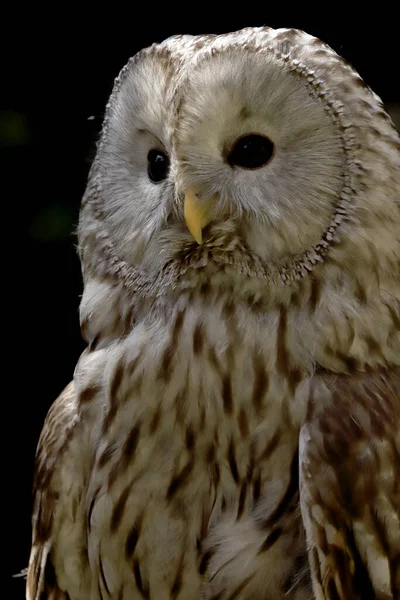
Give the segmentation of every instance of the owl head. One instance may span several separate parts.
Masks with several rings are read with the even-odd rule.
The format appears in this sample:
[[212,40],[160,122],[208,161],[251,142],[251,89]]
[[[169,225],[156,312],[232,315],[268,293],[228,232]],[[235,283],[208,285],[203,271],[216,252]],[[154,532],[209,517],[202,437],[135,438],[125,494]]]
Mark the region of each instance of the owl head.
[[390,271],[394,252],[398,252],[399,202],[399,139],[379,99],[364,83],[360,76],[326,44],[302,31],[262,27],[218,36],[176,36],[137,53],[118,75],[107,109],[102,133],[82,204],[79,238],[85,281],[108,277],[143,294],[164,294],[169,286],[196,285],[200,279],[217,277],[222,286],[224,281],[254,281],[262,288],[287,286],[318,270],[322,273],[326,262],[340,262],[344,269],[356,266],[368,270],[379,255],[380,269]]

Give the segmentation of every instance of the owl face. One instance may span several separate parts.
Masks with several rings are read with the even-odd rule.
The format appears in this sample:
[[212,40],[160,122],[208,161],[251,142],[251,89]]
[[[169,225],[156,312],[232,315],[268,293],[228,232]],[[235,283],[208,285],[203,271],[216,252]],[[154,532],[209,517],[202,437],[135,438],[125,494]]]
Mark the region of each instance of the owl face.
[[[330,244],[348,204],[355,200],[360,155],[356,155],[361,143],[372,148],[374,141],[367,136],[360,142],[360,135],[369,127],[370,109],[381,110],[379,100],[365,85],[357,73],[323,43],[300,31],[260,28],[219,36],[178,36],[144,50],[134,56],[118,77],[108,106],[101,140],[91,174],[88,198],[95,188],[96,221],[117,259],[155,273],[168,262],[181,260],[183,249],[199,254],[205,247],[208,253],[219,241],[221,232],[239,241],[243,249],[265,264],[279,265],[301,256],[319,254],[317,249]],[[375,170],[387,168],[370,155]]]
[[265,261],[274,261],[286,254],[295,254],[303,251],[317,242],[330,220],[341,191],[344,157],[340,135],[321,101],[313,97],[309,88],[302,80],[291,73],[269,48],[256,50],[228,47],[213,55],[202,57],[183,83],[174,141],[174,148],[177,164],[178,190],[195,189],[202,202],[207,203],[212,196],[208,217],[217,222],[232,218],[239,234],[250,248]]

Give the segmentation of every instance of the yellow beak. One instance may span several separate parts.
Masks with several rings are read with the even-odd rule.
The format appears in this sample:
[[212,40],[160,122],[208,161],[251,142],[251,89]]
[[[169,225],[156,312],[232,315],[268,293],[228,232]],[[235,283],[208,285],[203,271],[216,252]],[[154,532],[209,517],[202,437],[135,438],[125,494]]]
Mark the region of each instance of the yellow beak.
[[212,220],[211,211],[212,198],[206,202],[200,201],[194,188],[189,188],[185,194],[184,207],[184,217],[188,228],[193,237],[198,244],[202,244],[202,229]]

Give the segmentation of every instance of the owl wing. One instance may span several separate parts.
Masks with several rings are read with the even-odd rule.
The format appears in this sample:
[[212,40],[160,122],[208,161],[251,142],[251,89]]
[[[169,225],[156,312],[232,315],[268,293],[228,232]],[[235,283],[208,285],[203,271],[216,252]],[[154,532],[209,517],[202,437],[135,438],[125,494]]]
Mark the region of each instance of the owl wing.
[[314,593],[317,600],[349,600],[400,599],[400,368],[376,374],[361,374],[353,377],[339,376],[331,381],[333,402],[316,418],[302,427],[300,438],[300,490],[302,515],[306,530]]
[[[68,479],[68,467],[65,458],[68,454],[68,450],[78,419],[74,382],[71,382],[53,404],[48,412],[40,438],[36,455],[34,483],[34,502],[32,522],[32,545],[28,569],[26,595],[27,600],[37,600],[44,598],[51,600],[62,600],[68,598],[60,589],[57,584],[51,554],[55,541],[57,524],[60,520],[60,508],[58,502],[58,497],[60,490],[60,479]],[[80,489],[71,489],[72,495],[76,497]]]

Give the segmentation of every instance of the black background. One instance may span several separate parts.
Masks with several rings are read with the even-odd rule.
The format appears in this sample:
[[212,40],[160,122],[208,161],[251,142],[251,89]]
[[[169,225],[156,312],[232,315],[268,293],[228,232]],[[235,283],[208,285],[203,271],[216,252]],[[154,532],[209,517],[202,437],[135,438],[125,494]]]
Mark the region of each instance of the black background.
[[11,416],[4,419],[5,463],[12,467],[2,487],[11,503],[11,516],[5,519],[10,541],[3,546],[11,567],[5,576],[4,586],[13,590],[5,597],[24,598],[24,580],[9,578],[27,565],[29,551],[32,471],[35,449],[45,415],[52,402],[71,378],[75,364],[83,347],[79,332],[78,309],[81,287],[80,269],[75,250],[73,232],[77,222],[79,206],[106,102],[115,76],[131,55],[141,48],[176,33],[220,33],[251,25],[298,27],[321,38],[353,64],[367,82],[386,103],[398,104],[400,100],[398,71],[400,38],[393,15],[377,13],[348,14],[351,3],[343,7],[321,4],[318,9],[303,6],[293,13],[289,5],[260,9],[253,6],[186,5],[156,4],[121,6],[115,3],[101,9],[97,6],[83,15],[82,9],[48,8],[28,14],[23,6],[14,8],[10,16],[3,14],[2,86],[0,122],[3,222],[3,274],[2,298],[5,338],[3,360],[3,406],[11,409]]

